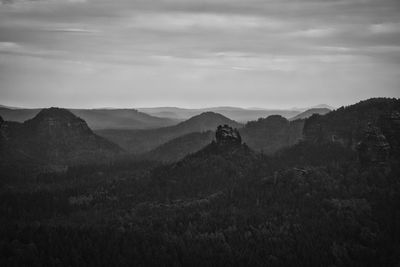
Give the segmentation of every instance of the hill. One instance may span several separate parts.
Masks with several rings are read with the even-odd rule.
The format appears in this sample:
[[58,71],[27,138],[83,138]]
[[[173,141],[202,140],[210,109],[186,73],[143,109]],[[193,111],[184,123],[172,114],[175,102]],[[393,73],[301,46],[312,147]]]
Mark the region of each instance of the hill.
[[85,121],[73,114],[68,110],[56,108],[42,109],[35,117],[22,123],[3,121],[0,128],[1,138],[1,146],[14,156],[7,155],[3,155],[2,160],[10,161],[14,158],[25,158],[52,164],[71,164],[89,162],[95,160],[102,160],[110,158],[123,151],[118,146],[105,139],[94,134]]
[[[91,129],[146,129],[163,127],[177,124],[180,121],[173,119],[155,117],[138,111],[134,109],[70,109],[71,112],[77,116],[85,120]],[[0,107],[0,116],[2,116],[4,120],[10,121],[23,122],[36,116],[42,109],[15,109]]]
[[380,127],[379,125],[381,120],[392,116],[392,113],[400,112],[400,99],[390,98],[372,98],[346,107],[342,107],[325,115],[314,115],[307,119],[306,119],[303,132],[306,140],[313,142],[317,142],[321,143],[326,142],[335,142],[354,149],[356,148],[357,143],[361,141],[365,135],[365,131],[369,126]]
[[137,154],[148,152],[165,143],[175,138],[189,133],[209,131],[209,130],[213,130],[219,125],[229,125],[235,128],[241,127],[242,125],[219,114],[212,112],[206,112],[199,115],[197,115],[189,119],[174,126],[159,128],[160,129],[138,130],[104,130],[96,131],[98,134],[118,144],[127,151]]
[[310,117],[314,114],[324,115],[332,110],[328,109],[329,108],[311,108],[313,109],[309,109],[289,119],[291,121],[299,119],[305,119]]
[[[249,147],[255,151],[267,154],[271,154],[281,149],[295,144],[302,139],[304,120],[297,120],[291,122],[284,118],[278,115],[274,115],[266,118],[261,118],[256,121],[248,122],[244,127],[239,129],[242,139]],[[145,158],[167,162],[176,161],[187,155],[195,152],[204,147],[214,139],[214,135],[212,131],[200,133],[201,132],[192,133],[178,137],[161,145],[147,154]]]
[[304,120],[289,121],[281,116],[277,115],[273,115],[266,118],[261,118],[256,121],[248,122],[244,127],[239,130],[243,140],[251,149],[268,154],[272,154],[282,148],[290,146],[302,139],[302,135]]
[[258,162],[256,154],[244,144],[242,144],[240,137],[232,127],[226,125],[217,128],[216,137],[216,141],[213,141],[199,151],[186,157],[174,164],[167,165],[154,171],[151,178],[155,192],[162,192],[161,197],[165,200],[182,197],[204,196],[218,192],[220,190],[228,190],[234,186],[240,180],[244,178],[243,174],[249,172],[253,169],[256,169],[254,165]]

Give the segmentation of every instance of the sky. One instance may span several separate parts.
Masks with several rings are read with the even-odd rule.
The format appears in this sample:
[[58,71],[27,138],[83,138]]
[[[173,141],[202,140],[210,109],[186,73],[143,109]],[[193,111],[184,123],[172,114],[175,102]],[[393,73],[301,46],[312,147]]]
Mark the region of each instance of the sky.
[[400,0],[111,0],[0,0],[0,104],[24,107],[44,107],[55,106],[75,108],[114,107],[144,107],[167,106],[192,107],[230,106],[274,108],[306,107],[324,103],[335,107],[351,104],[374,96],[400,97]]

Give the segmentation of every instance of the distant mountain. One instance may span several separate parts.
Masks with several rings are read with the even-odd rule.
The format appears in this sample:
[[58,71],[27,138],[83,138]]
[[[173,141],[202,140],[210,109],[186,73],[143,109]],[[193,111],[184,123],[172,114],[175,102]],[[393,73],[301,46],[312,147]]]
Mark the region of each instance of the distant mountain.
[[2,116],[4,120],[8,121],[21,122],[31,119],[37,115],[40,111],[42,109],[17,109],[5,107],[0,107],[0,116]]
[[[163,127],[177,124],[180,120],[165,118],[155,117],[138,111],[134,109],[70,109],[71,112],[85,120],[91,129],[146,129]],[[0,107],[0,116],[2,116],[4,120],[22,122],[32,118],[38,114],[41,109],[13,109],[4,107]]]
[[[379,131],[389,131],[386,135],[391,136],[396,140],[396,132],[395,128],[391,134],[392,123],[394,128],[399,123],[394,115],[400,112],[400,99],[390,98],[372,98],[353,105],[337,109],[324,115],[314,115],[307,119],[304,126],[304,135],[306,140],[316,143],[332,142],[339,143],[347,147],[355,149],[357,145],[365,136],[366,131],[371,131],[371,128],[377,127]],[[381,127],[382,119],[386,126]],[[395,142],[395,140],[389,140],[389,142]]]
[[159,146],[145,155],[143,156],[148,159],[165,162],[172,162],[180,160],[186,156],[190,154],[198,151],[210,143],[214,138],[215,133],[212,131],[208,131],[206,132],[199,132],[191,133],[178,137],[167,142]]
[[68,110],[56,108],[42,109],[35,117],[22,123],[5,121],[2,121],[0,127],[0,144],[2,148],[2,152],[6,151],[6,154],[1,155],[0,161],[10,161],[16,159],[28,159],[46,164],[70,164],[90,162],[96,160],[105,160],[110,158],[123,151],[118,146],[105,139],[94,134],[85,121],[73,114]]
[[207,131],[216,129],[217,126],[226,124],[236,128],[242,127],[242,125],[220,114],[212,112],[207,112],[197,115],[189,119],[174,126],[159,128],[160,129],[138,130],[104,130],[96,131],[98,134],[118,144],[128,151],[137,154],[148,152],[165,143],[173,139],[190,133]]
[[4,105],[0,105],[0,109],[4,108],[9,109],[20,109],[17,107],[8,106]]
[[289,118],[295,116],[300,113],[300,111],[292,110],[265,109],[253,108],[255,109],[247,109],[235,107],[215,107],[199,109],[188,109],[172,107],[158,107],[154,108],[139,108],[138,110],[145,113],[152,115],[152,116],[165,117],[181,120],[187,119],[193,116],[198,115],[205,112],[213,112],[218,113],[227,117],[233,120],[244,123],[248,121],[255,120],[262,117],[266,117],[272,115],[280,115],[284,117]]
[[325,104],[320,104],[316,105],[307,107],[295,107],[290,109],[290,110],[294,110],[299,112],[300,113],[306,111],[310,109],[325,109],[334,110],[335,108],[329,105]]
[[318,104],[320,105],[316,105],[309,108],[310,109],[325,109],[334,110],[335,108],[329,105],[325,104]]
[[299,119],[305,119],[312,116],[314,114],[324,115],[332,110],[328,109],[329,108],[311,108],[313,109],[309,109],[289,119],[291,121]]
[[279,115],[274,115],[266,118],[262,118],[255,121],[248,122],[243,128],[239,130],[243,140],[250,148],[256,151],[262,151],[263,153],[270,154],[275,152],[282,148],[293,145],[302,139],[304,120],[296,120],[291,122]]

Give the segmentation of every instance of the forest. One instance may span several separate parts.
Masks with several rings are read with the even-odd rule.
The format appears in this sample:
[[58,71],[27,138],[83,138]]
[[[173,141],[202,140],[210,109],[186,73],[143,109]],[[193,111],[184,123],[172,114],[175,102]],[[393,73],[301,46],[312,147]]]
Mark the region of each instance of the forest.
[[[35,162],[2,160],[1,165],[0,204],[0,266],[361,266],[397,266],[400,262],[400,159],[399,140],[400,110],[399,99],[373,99],[321,115],[315,115],[305,120],[302,139],[271,153],[254,150],[241,140],[239,132],[228,126],[220,127],[215,139],[198,151],[167,163],[136,155],[125,154],[115,157],[111,160],[69,165],[62,169],[42,169]],[[10,148],[3,144],[3,158]],[[252,130],[249,124],[245,131]]]

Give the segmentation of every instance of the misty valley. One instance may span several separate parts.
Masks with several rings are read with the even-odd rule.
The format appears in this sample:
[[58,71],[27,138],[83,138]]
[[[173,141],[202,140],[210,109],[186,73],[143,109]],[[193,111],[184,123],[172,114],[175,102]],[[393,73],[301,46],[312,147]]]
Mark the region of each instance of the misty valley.
[[336,109],[318,108],[296,111],[243,110],[225,107],[205,110],[163,109],[126,109],[70,110],[59,108],[35,109],[0,107],[0,266],[397,266],[400,262],[400,100],[395,98],[373,98]]

